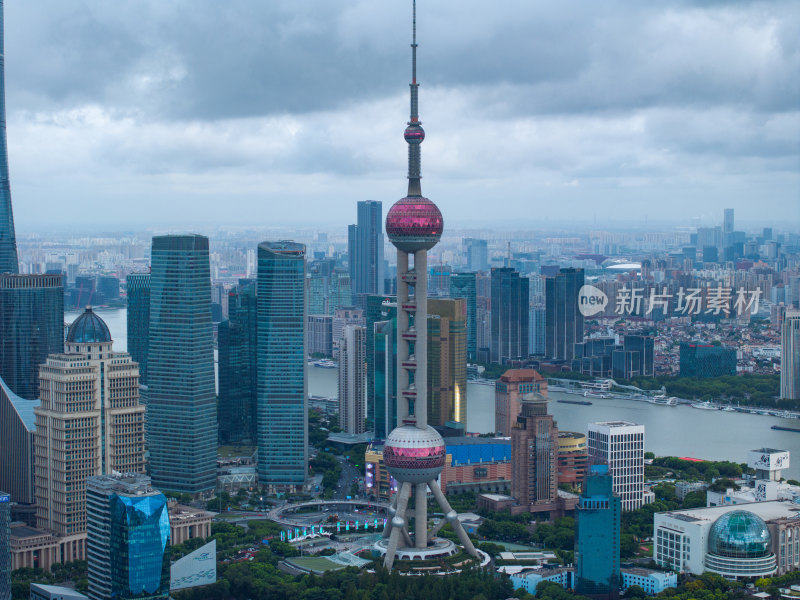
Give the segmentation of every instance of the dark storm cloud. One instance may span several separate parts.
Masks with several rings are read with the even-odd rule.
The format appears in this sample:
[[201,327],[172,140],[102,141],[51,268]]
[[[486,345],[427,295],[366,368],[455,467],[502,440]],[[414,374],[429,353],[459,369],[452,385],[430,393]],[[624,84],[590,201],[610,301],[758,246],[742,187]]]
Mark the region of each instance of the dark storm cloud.
[[[314,215],[340,217],[327,198],[380,197],[403,186],[406,155],[401,135],[408,108],[410,5],[409,0],[7,0],[5,4],[7,105],[12,168],[19,216],[47,205],[58,219],[56,184],[70,187],[86,206],[102,207],[110,194],[120,199],[115,210],[145,214],[148,207],[185,214],[184,199],[214,193],[247,207],[253,199],[278,194],[274,218],[279,218],[288,196],[307,203]],[[687,212],[701,203],[768,194],[776,208],[797,198],[800,125],[800,1],[757,2],[642,1],[419,0],[421,112],[428,134],[423,153],[427,188],[437,192],[446,209],[450,193],[461,208],[479,213],[487,193],[500,199],[500,217],[536,209],[529,198],[547,198],[547,209],[591,210],[598,198],[613,199],[609,216],[620,206],[620,188],[662,199],[668,189],[681,189]],[[680,205],[664,203],[664,213]]]
[[[408,2],[307,0],[292,2],[182,0],[167,2],[121,0],[72,2],[44,1],[8,4],[9,41],[19,53],[9,65],[10,91],[23,90],[32,107],[87,103],[110,104],[172,118],[209,119],[324,110],[396,92],[399,78],[408,71]],[[450,0],[420,4],[421,77],[424,85],[479,86],[490,92],[501,85],[512,85],[514,94],[494,99],[487,110],[521,113],[620,110],[659,105],[744,104],[760,110],[789,110],[798,103],[798,79],[788,75],[800,71],[800,2],[689,4],[678,2],[508,2],[491,4]]]

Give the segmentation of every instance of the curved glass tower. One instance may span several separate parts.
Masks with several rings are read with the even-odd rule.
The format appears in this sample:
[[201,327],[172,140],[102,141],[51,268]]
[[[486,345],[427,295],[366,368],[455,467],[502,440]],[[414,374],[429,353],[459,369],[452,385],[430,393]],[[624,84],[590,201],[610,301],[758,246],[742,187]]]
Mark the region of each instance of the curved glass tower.
[[11,200],[7,150],[5,103],[4,43],[4,13],[3,0],[0,0],[0,273],[18,273],[18,261]]

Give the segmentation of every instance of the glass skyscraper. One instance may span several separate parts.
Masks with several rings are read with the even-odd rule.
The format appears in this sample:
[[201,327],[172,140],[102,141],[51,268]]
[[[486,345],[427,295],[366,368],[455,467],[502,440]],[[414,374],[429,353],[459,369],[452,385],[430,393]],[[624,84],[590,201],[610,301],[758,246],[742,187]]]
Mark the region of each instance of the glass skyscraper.
[[18,273],[18,261],[10,189],[8,157],[6,131],[5,94],[4,49],[4,14],[3,1],[0,0],[0,273]]
[[150,335],[148,350],[148,376],[147,431],[150,454],[150,470],[154,485],[161,489],[196,494],[213,491],[216,485],[217,430],[208,238],[198,235],[168,235],[154,237],[152,242],[151,271]]
[[229,318],[218,325],[218,362],[219,384],[218,416],[219,444],[256,445],[256,373],[257,369],[256,330],[256,283],[252,280],[244,280],[228,294]]
[[620,568],[620,547],[621,499],[612,492],[612,478],[606,465],[596,465],[591,467],[578,502],[576,513],[577,523],[575,560],[576,560],[576,593],[596,597],[616,597],[619,588]]
[[257,310],[257,430],[259,483],[270,488],[303,486],[307,475],[308,451],[307,388],[305,334],[306,315],[305,298],[305,245],[290,241],[262,242],[258,247]]
[[142,475],[106,475],[88,478],[87,483],[87,506],[88,528],[87,532],[89,596],[92,600],[125,600],[139,598],[150,600],[169,598],[170,578],[170,525],[167,501],[164,495],[152,489],[149,478]]
[[147,376],[148,370],[147,365],[150,324],[150,304],[151,294],[150,290],[151,280],[150,274],[129,274],[126,279],[127,283],[127,349],[134,361],[139,362],[140,376],[140,384],[147,384]]
[[450,285],[449,296],[452,298],[462,298],[466,300],[467,314],[467,359],[470,361],[475,361],[477,357],[477,282],[476,273],[453,273],[450,278]]
[[529,281],[512,268],[493,268],[491,272],[491,327],[490,362],[497,364],[505,364],[512,359],[528,357]]
[[584,335],[584,318],[578,308],[578,294],[584,283],[584,269],[566,268],[560,270],[556,277],[546,277],[545,282],[546,322],[545,355],[548,359],[563,360],[571,361],[574,356],[574,345],[583,341]]
[[353,295],[359,307],[364,308],[365,296],[371,294],[380,294],[383,290],[383,245],[382,203],[378,201],[369,200],[357,202],[357,225],[348,227],[348,252]]
[[376,408],[375,403],[375,343],[376,333],[375,324],[386,319],[388,302],[396,301],[394,297],[376,294],[367,296],[364,314],[366,333],[366,370],[367,392],[367,430],[373,430],[376,426],[374,420]]
[[39,395],[38,370],[49,354],[62,352],[64,347],[64,295],[62,275],[22,275],[0,274],[0,376],[14,393],[28,400],[36,399]]

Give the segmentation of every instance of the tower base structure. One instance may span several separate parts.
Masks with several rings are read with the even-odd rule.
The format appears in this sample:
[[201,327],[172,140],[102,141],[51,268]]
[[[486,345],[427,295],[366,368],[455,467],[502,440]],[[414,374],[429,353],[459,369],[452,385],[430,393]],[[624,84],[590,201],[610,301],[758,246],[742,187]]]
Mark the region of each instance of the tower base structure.
[[[435,536],[446,523],[454,529],[465,552],[474,557],[480,559],[479,555],[458,518],[458,514],[453,510],[435,479],[413,485],[409,482],[403,482],[388,511],[391,517],[384,531],[383,538],[375,544],[374,549],[384,557],[384,567],[391,570],[395,559],[406,560],[425,560],[455,555],[458,551],[453,542]],[[427,492],[429,488],[445,515],[430,532],[427,528]],[[408,518],[415,516],[418,511],[425,521],[415,523],[416,532],[413,541],[408,529]],[[408,506],[413,486],[415,490],[415,503],[423,507],[419,510],[409,511]]]

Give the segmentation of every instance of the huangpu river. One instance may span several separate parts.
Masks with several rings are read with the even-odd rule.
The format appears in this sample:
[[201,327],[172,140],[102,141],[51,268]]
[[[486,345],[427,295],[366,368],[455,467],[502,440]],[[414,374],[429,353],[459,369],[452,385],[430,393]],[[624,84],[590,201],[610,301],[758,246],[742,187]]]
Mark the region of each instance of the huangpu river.
[[[738,463],[746,462],[748,450],[767,447],[792,451],[790,468],[784,470],[784,477],[800,480],[800,433],[772,430],[772,424],[800,428],[800,420],[732,412],[695,409],[687,405],[671,407],[632,400],[591,398],[592,405],[586,406],[558,402],[558,400],[585,400],[581,397],[558,392],[550,392],[550,410],[558,424],[559,429],[585,433],[589,422],[613,420],[625,420],[645,425],[646,450],[662,455],[680,456],[717,460],[731,460]],[[494,386],[469,382],[467,397],[467,427],[470,432],[488,433],[494,430]],[[335,397],[337,393],[337,370],[308,367],[308,389],[310,394]],[[127,350],[126,309],[94,309],[109,325],[116,350]],[[72,322],[80,313],[72,310],[65,315],[66,322]]]

